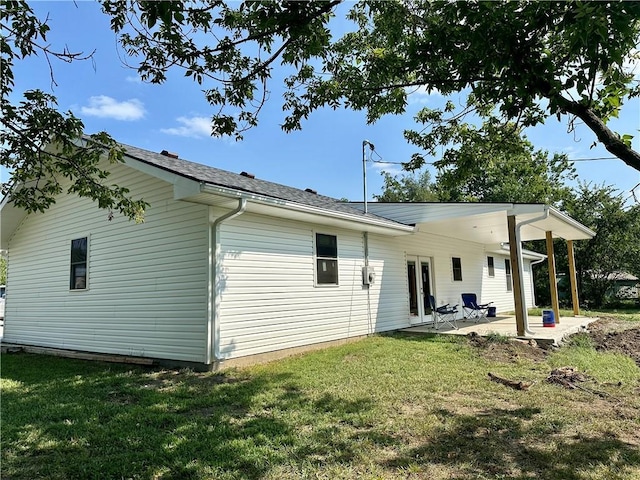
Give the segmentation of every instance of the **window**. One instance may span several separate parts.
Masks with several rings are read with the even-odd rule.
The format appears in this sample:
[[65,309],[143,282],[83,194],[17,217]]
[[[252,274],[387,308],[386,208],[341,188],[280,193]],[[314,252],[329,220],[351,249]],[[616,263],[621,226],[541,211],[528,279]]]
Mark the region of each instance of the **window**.
[[83,290],[87,288],[87,276],[88,240],[87,236],[82,238],[71,240],[71,256],[70,279],[70,290]]
[[315,244],[316,252],[316,285],[338,285],[338,270],[337,237],[333,235],[329,235],[316,233],[316,240]]
[[462,273],[461,258],[457,257],[452,257],[452,262],[453,280],[456,281],[462,281]]
[[495,277],[494,257],[490,256],[487,257],[488,271],[488,276],[491,277]]
[[509,259],[505,259],[505,265],[506,283],[507,291],[512,291],[513,287],[512,285],[512,281],[511,264]]

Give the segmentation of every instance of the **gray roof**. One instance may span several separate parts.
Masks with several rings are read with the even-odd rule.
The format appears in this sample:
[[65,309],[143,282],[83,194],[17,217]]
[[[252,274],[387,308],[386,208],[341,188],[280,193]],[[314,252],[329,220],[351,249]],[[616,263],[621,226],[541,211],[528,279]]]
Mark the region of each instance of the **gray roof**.
[[380,216],[367,213],[345,202],[336,199],[295,188],[255,178],[252,178],[231,172],[185,160],[178,159],[132,146],[121,144],[125,149],[126,156],[187,178],[204,183],[273,198],[310,206],[326,210],[349,214],[371,219],[383,220],[391,224],[405,225]]

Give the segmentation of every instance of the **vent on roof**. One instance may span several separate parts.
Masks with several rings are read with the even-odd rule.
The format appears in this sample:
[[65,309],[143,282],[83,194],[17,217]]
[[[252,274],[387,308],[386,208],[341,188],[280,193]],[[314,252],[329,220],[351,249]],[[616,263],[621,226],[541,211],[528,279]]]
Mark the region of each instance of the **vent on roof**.
[[309,188],[306,188],[305,191],[306,192],[310,193],[315,194],[317,195],[317,191],[313,189]]
[[251,173],[244,171],[243,171],[239,174],[242,176],[253,179],[255,178],[255,175]]
[[168,156],[166,157],[177,159],[179,158],[179,155],[176,153],[170,152],[166,150],[162,150],[161,153],[161,155]]

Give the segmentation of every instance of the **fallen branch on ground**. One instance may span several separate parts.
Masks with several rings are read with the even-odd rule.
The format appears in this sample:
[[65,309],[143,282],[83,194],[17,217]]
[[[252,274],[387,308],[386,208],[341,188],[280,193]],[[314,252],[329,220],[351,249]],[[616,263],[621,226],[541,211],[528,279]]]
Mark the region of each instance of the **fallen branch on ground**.
[[582,382],[586,381],[587,377],[577,371],[575,367],[561,367],[551,371],[551,372],[547,378],[547,382],[559,384],[566,388],[573,389],[579,388],[578,387],[575,382]]
[[488,375],[491,380],[509,387],[519,390],[527,390],[536,382],[531,382],[515,381],[503,378],[489,372]]
[[576,367],[570,367],[562,367],[552,370],[547,378],[547,382],[561,385],[569,389],[578,389],[602,397],[613,397],[609,394],[602,391],[592,390],[578,384],[577,382],[584,382],[588,380],[587,376],[577,371]]

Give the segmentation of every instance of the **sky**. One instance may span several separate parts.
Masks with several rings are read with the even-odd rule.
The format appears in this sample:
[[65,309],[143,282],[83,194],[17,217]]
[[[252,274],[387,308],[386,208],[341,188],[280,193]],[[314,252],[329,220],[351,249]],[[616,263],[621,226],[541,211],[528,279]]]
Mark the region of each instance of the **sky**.
[[[60,110],[70,110],[84,121],[86,134],[106,130],[118,141],[156,152],[166,150],[180,154],[180,158],[235,172],[247,171],[262,179],[303,189],[311,188],[324,195],[358,201],[363,199],[362,143],[365,139],[374,144],[377,154],[388,162],[405,162],[419,149],[404,141],[403,130],[414,128],[413,115],[424,106],[436,108],[445,100],[438,94],[431,95],[418,91],[410,95],[406,115],[388,116],[371,125],[366,124],[365,112],[324,109],[313,113],[300,131],[285,134],[280,127],[285,117],[277,83],[273,84],[269,101],[261,113],[258,127],[246,132],[242,141],[210,137],[209,121],[213,111],[206,101],[199,85],[176,70],[162,86],[142,83],[135,70],[124,65],[123,54],[109,25],[109,17],[101,13],[98,3],[83,1],[29,2],[40,17],[48,15],[51,29],[46,42],[56,49],[67,47],[71,51],[95,52],[92,60],[68,64],[53,60],[52,65],[56,85],[52,84],[48,63],[41,56],[15,62],[14,73],[16,82],[14,93],[37,88],[56,94]],[[537,149],[567,153],[570,159],[611,157],[602,146],[591,148],[596,136],[584,126],[578,126],[574,133],[567,133],[566,118],[561,123],[552,117],[546,124],[527,130],[527,136]],[[611,185],[631,201],[631,190],[640,183],[640,173],[617,159],[575,162],[578,174],[583,181]],[[614,131],[634,135],[633,147],[640,150],[640,98],[626,104],[620,117],[609,124]],[[399,174],[399,166],[368,163],[366,167],[368,201],[383,188],[381,170]],[[0,167],[0,179],[7,182],[8,172]],[[640,200],[640,185],[634,190]]]

